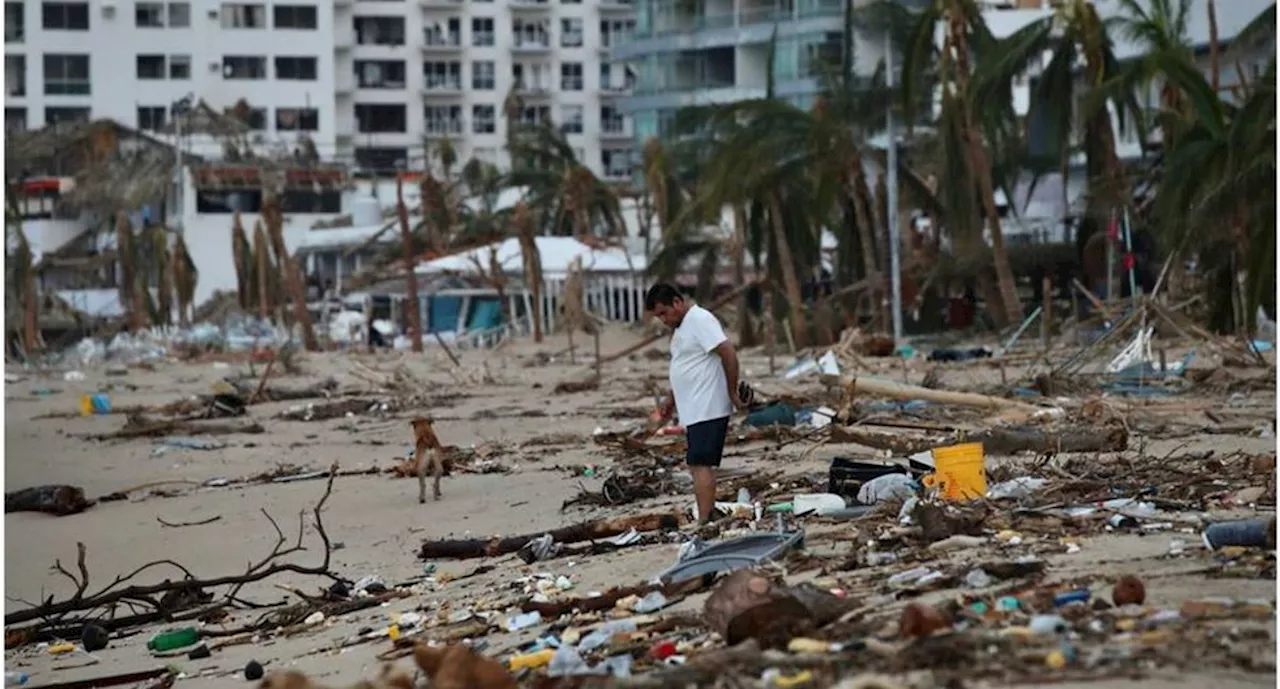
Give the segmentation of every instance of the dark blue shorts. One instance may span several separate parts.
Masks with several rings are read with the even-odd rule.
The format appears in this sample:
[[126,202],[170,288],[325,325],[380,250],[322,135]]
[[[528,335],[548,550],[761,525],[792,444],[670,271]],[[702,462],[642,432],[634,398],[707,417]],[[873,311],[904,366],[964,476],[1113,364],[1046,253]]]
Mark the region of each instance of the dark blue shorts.
[[704,421],[686,427],[685,431],[687,446],[686,463],[691,466],[719,467],[722,459],[730,417]]

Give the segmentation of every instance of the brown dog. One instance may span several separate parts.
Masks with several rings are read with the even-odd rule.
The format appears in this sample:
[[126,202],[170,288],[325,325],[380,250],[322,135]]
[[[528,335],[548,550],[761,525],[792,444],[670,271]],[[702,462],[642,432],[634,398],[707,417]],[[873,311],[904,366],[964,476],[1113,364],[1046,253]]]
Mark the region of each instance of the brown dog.
[[458,645],[435,647],[420,643],[414,647],[414,661],[429,679],[432,689],[516,689],[518,683],[496,661],[476,653],[466,646]]
[[419,483],[419,503],[426,503],[426,471],[429,463],[434,481],[433,492],[435,500],[441,499],[440,481],[444,470],[442,453],[443,449],[434,431],[433,420],[429,417],[416,417],[410,421],[415,437],[415,452],[413,460],[397,467],[394,472],[402,476],[416,475]]

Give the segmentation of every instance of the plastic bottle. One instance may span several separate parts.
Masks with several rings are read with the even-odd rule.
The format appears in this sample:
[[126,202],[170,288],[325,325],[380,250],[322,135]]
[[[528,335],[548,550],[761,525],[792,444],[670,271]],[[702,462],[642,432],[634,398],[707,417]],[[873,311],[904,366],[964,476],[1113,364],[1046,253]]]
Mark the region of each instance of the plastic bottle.
[[6,671],[4,675],[4,686],[20,686],[24,685],[28,682],[29,678],[26,673],[14,671]]
[[616,634],[636,632],[637,624],[631,619],[609,621],[581,639],[577,649],[582,652],[588,652],[604,645]]
[[536,652],[514,656],[509,660],[508,667],[511,672],[517,672],[524,669],[538,669],[547,666],[556,654],[556,650],[547,648]]
[[152,637],[147,643],[148,650],[155,652],[164,652],[186,647],[195,644],[199,639],[199,630],[194,627],[185,627],[160,633]]

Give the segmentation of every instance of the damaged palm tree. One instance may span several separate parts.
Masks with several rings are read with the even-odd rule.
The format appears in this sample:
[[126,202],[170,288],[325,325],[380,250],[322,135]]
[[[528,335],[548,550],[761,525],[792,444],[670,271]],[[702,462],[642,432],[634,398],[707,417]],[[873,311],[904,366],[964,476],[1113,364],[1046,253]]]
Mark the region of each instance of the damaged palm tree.
[[422,353],[423,345],[420,319],[419,288],[415,271],[417,266],[413,237],[410,227],[407,207],[404,202],[402,181],[397,180],[397,214],[401,230],[405,271],[407,323],[413,352]]
[[175,290],[178,302],[179,318],[179,326],[186,327],[189,323],[189,318],[193,308],[196,286],[198,279],[198,271],[188,251],[183,236],[179,234],[175,238],[171,260]]
[[[452,226],[450,219],[452,206],[444,186],[427,171],[422,177],[420,188],[421,207],[428,246],[428,250],[432,256],[441,255],[448,243],[446,233]],[[398,199],[400,197],[398,182]]]
[[542,315],[542,295],[543,281],[541,261],[534,235],[533,219],[527,205],[522,202],[516,206],[514,222],[521,250],[525,283],[531,294],[533,305],[532,321],[535,343],[541,343],[543,338]]
[[596,331],[595,324],[585,309],[583,278],[582,259],[580,255],[571,262],[560,299],[560,323],[568,338],[570,362],[575,363],[574,333],[580,330],[593,335]]
[[149,233],[151,244],[150,252],[152,257],[157,293],[156,307],[160,325],[171,325],[172,319],[174,282],[173,263],[169,251],[168,242],[169,232],[164,226],[156,225]]
[[238,303],[241,309],[247,312],[251,307],[250,296],[253,271],[252,258],[252,253],[242,221],[240,212],[236,211],[233,219],[232,236],[233,259],[235,264]]
[[120,268],[119,301],[126,314],[127,329],[133,331],[142,330],[145,326],[143,310],[136,269],[136,254],[132,228],[124,211],[118,211],[116,228],[117,252]]
[[[38,301],[37,297],[34,260],[30,245],[21,227],[19,216],[16,212],[7,212],[7,233],[11,238],[9,243],[14,249],[8,257],[8,265],[13,271],[9,281],[10,289],[17,293],[22,311],[22,345],[25,353],[28,357],[37,350],[39,343],[38,320]],[[10,204],[14,203],[14,194],[10,193],[8,197]]]
[[309,351],[318,351],[320,347],[315,334],[307,306],[305,290],[300,269],[296,261],[289,256],[283,234],[283,218],[280,210],[278,196],[270,195],[263,204],[262,213],[272,245],[282,271],[287,290],[293,303],[295,318],[301,331],[304,347]]
[[270,243],[265,229],[260,220],[255,222],[252,250],[252,263],[253,275],[250,289],[253,299],[250,300],[250,307],[256,302],[258,317],[263,320],[270,318],[275,300],[273,287],[274,279],[278,274],[274,269],[270,252]]

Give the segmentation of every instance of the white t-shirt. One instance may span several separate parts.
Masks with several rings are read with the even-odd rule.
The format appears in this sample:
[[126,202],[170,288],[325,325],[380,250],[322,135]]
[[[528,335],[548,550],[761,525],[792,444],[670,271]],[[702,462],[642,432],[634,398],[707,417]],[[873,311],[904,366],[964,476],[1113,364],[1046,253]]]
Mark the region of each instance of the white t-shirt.
[[670,381],[680,423],[686,427],[700,422],[729,417],[732,412],[732,402],[728,393],[726,376],[721,359],[713,350],[728,339],[714,314],[694,304],[686,313],[681,323],[672,334],[671,343]]

